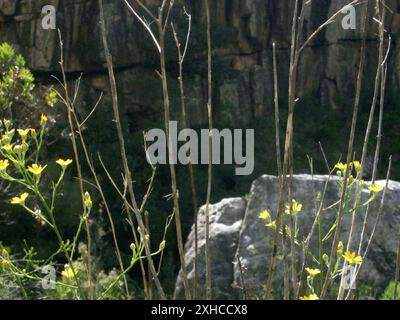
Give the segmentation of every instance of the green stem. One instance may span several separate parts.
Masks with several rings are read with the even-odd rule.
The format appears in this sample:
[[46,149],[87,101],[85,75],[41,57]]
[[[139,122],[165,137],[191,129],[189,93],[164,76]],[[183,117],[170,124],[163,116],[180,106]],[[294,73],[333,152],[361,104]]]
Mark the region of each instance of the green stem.
[[[71,252],[70,259],[72,260],[75,251],[77,239],[78,239],[80,234],[82,230],[83,225],[86,219],[86,213],[83,213],[85,214],[81,217],[79,225],[76,233],[74,237]],[[86,212],[86,209],[85,210]]]
[[[57,226],[54,216],[53,211],[48,205],[46,201],[36,186],[35,185],[34,191],[36,195],[37,196],[48,213],[50,218],[51,223],[53,226],[53,231],[54,231],[59,242],[61,248],[67,260],[72,272],[79,291],[82,296],[86,296],[85,295],[82,289],[81,283],[78,277],[74,267],[71,259],[66,248],[65,247],[61,234]],[[52,201],[53,203],[53,198]]]
[[320,217],[319,215],[318,220],[318,235],[319,251],[319,255],[320,269],[321,273],[319,279],[320,292],[322,291],[324,275],[324,268],[325,264],[323,260],[323,248],[322,231]]

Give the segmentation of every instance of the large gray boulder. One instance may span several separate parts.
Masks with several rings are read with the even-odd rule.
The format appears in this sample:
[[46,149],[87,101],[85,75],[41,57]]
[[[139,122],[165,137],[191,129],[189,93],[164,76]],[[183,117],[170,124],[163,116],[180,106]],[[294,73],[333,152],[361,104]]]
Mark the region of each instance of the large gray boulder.
[[[267,208],[275,219],[279,194],[279,186],[278,177],[265,175],[253,182],[249,195],[245,198],[224,199],[220,203],[210,206],[211,218],[210,230],[211,266],[214,298],[242,298],[242,293],[238,286],[245,286],[249,298],[262,298],[272,251],[273,230],[265,227],[265,223],[259,219],[259,213]],[[400,182],[390,181],[386,195],[386,199],[368,255],[363,264],[358,282],[371,286],[376,293],[383,288],[394,278],[396,254],[399,239],[400,213]],[[293,197],[303,205],[303,210],[297,215],[298,219],[297,223],[299,231],[298,239],[303,241],[308,234],[315,219],[316,206],[315,199],[326,189],[322,214],[322,233],[326,235],[336,216],[334,204],[341,198],[337,177],[302,175],[294,175],[293,180]],[[199,213],[199,248],[200,254],[199,287],[204,289],[204,208]],[[365,237],[363,244],[363,250],[369,239],[378,214],[382,192],[370,205]],[[357,212],[352,251],[357,251],[366,210],[366,205]],[[194,237],[193,228],[186,245],[186,257],[190,280],[193,281]],[[283,261],[279,257],[274,282],[274,298],[280,298],[282,293]],[[340,238],[346,246],[351,223],[351,213],[344,216]],[[177,279],[175,296],[182,297],[182,282],[180,274]],[[316,231],[310,247],[315,256],[318,252],[317,240],[318,236]],[[362,204],[369,199],[368,183],[366,183],[362,192]],[[327,241],[323,251],[329,255],[331,242]],[[312,261],[308,261],[306,266],[317,267]],[[241,260],[242,273],[237,262],[239,256]],[[383,180],[375,183],[384,186],[387,182]],[[297,248],[299,261],[301,250]]]
[[[212,258],[211,270],[212,278],[213,292],[223,299],[231,298],[230,287],[234,280],[234,269],[233,262],[236,252],[238,244],[240,231],[246,208],[246,200],[242,198],[230,198],[223,200],[217,204],[209,206],[210,218],[210,255]],[[195,275],[194,271],[195,255],[195,228],[193,226],[185,247],[185,254],[189,278],[191,287],[193,287]],[[205,260],[205,206],[200,208],[198,218],[198,239],[199,261],[199,266],[205,266]],[[198,271],[199,280],[198,284],[199,294],[204,295],[205,268],[201,267]],[[175,293],[176,298],[184,298],[182,278],[178,279],[177,289]]]

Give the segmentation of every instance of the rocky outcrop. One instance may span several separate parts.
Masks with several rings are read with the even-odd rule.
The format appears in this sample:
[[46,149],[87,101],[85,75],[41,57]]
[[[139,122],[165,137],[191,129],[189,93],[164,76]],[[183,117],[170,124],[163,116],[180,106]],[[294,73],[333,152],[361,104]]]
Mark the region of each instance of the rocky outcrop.
[[[250,298],[262,298],[262,290],[266,281],[267,269],[271,256],[273,231],[265,227],[265,223],[259,219],[259,213],[267,208],[275,218],[279,193],[279,183],[277,177],[265,175],[253,182],[249,195],[244,198],[225,199],[221,202],[210,207],[211,216],[210,237],[212,281],[214,298],[242,298],[242,292],[236,287],[244,285]],[[396,253],[399,239],[400,209],[398,200],[400,196],[400,182],[390,181],[386,195],[386,199],[368,255],[363,264],[359,281],[374,288],[375,292],[385,287],[394,276]],[[323,207],[321,224],[323,234],[327,233],[336,216],[334,204],[340,199],[337,177],[301,175],[294,175],[293,180],[293,197],[303,205],[303,210],[298,215],[297,225],[299,230],[298,240],[303,241],[310,231],[315,217],[315,201],[327,186]],[[376,220],[381,200],[380,195],[371,203],[363,246],[364,250]],[[189,274],[189,279],[193,282],[194,236],[193,228],[186,245],[186,258]],[[366,210],[364,206],[358,211],[357,216],[352,250],[357,251]],[[199,243],[200,261],[204,259],[204,207],[199,214]],[[283,270],[282,261],[280,257],[277,268],[274,289],[275,298],[279,298],[281,293]],[[340,238],[346,244],[351,223],[351,214],[345,213]],[[204,264],[200,263],[198,286],[204,289]],[[182,297],[182,281],[180,275],[177,280],[175,296]],[[311,243],[311,249],[314,254],[318,254],[317,233]],[[369,198],[369,192],[366,184],[362,193],[363,204]],[[324,252],[329,253],[331,243],[325,243]],[[311,267],[317,267],[311,260],[306,264]],[[385,186],[386,181],[378,181],[377,184]],[[237,262],[240,256],[242,270]]]
[[[272,111],[272,91],[271,44],[276,41],[279,55],[278,60],[282,95],[286,93],[291,23],[294,1],[258,0],[212,0],[211,5],[213,28],[213,37],[215,77],[214,87],[215,114],[236,126],[248,124],[256,117]],[[72,78],[84,71],[82,86],[84,106],[91,102],[98,91],[108,92],[105,66],[98,23],[97,0],[3,0],[0,4],[0,41],[10,41],[26,57],[30,68],[46,78],[51,74],[57,73],[59,56],[57,30],[43,30],[41,26],[41,8],[50,3],[57,8],[57,27],[61,29],[64,40],[66,69]],[[155,70],[158,65],[158,58],[150,40],[140,24],[127,9],[123,1],[104,0],[111,48],[118,76],[118,82],[121,92],[121,103],[126,114],[135,116],[134,127],[140,131],[147,125],[143,118],[150,121],[159,119],[162,95]],[[328,26],[304,52],[300,67],[299,80],[299,97],[309,93],[318,97],[329,108],[341,108],[340,97],[353,97],[360,49],[360,17],[358,16],[356,30],[345,30],[340,26],[343,16],[339,15],[335,22]],[[186,82],[190,122],[193,126],[206,122],[204,71],[205,67],[204,2],[195,0],[188,0],[184,2],[193,15],[193,30],[186,61]],[[399,76],[397,39],[400,28],[399,0],[385,1],[391,9],[387,14],[386,27],[392,38],[392,50],[389,57],[389,84],[397,88]],[[326,0],[322,1],[312,1],[306,13],[304,38],[349,0]],[[373,79],[376,68],[377,51],[376,46],[376,25],[371,19],[368,44],[367,73]],[[169,40],[169,65],[172,93],[177,92],[175,48]],[[176,10],[173,17],[179,24],[182,38],[186,29],[185,22],[180,10]],[[151,88],[154,94],[150,95],[141,93],[141,87]],[[148,4],[153,5],[159,2],[147,0]],[[361,5],[357,9],[359,15]]]
[[[225,299],[229,298],[230,285],[234,282],[234,268],[233,261],[234,261],[239,239],[239,234],[242,224],[246,207],[246,200],[241,198],[225,199],[218,203],[209,207],[210,217],[210,236],[213,240],[210,243],[210,251],[213,258],[213,262],[210,270],[213,277],[214,292],[218,292],[218,297]],[[186,262],[188,267],[190,283],[193,287],[195,276],[194,272],[195,254],[195,230],[193,226],[185,247],[186,257]],[[205,244],[205,206],[199,209],[198,224],[198,245],[199,251],[204,252]],[[198,289],[199,294],[204,295],[204,287],[202,284],[205,277],[205,271],[202,267],[198,273],[199,280]],[[199,265],[205,265],[205,257],[203,253],[198,259]],[[183,297],[180,289],[176,293],[179,298]]]

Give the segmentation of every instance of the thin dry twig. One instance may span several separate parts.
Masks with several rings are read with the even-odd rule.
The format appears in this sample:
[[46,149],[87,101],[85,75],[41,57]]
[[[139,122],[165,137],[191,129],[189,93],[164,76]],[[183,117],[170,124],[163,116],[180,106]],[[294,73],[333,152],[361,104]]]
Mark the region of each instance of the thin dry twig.
[[208,102],[207,104],[209,132],[209,149],[208,158],[209,156],[208,171],[207,194],[206,201],[205,218],[206,222],[205,231],[205,258],[206,280],[206,297],[208,300],[212,300],[211,283],[210,255],[209,248],[209,225],[210,221],[209,210],[212,186],[212,140],[211,131],[213,127],[212,106],[212,54],[211,31],[211,20],[209,2],[208,0],[204,0],[205,5],[206,9],[207,31],[207,41],[208,73]]
[[[192,198],[195,234],[195,250],[194,269],[193,292],[193,299],[196,299],[197,295],[198,287],[199,272],[198,245],[198,220],[197,222],[198,214],[197,193],[196,189],[193,165],[189,158],[188,169]],[[180,90],[181,110],[182,118],[182,122],[183,128],[187,128],[186,107],[186,100],[184,82],[183,70],[184,54],[181,50],[181,45],[176,31],[172,22],[171,24],[174,38],[176,47],[177,47],[178,57],[179,74],[178,78]],[[187,48],[191,26],[191,16],[184,10],[185,14],[189,17],[189,22],[188,33],[186,39],[185,52]]]
[[[116,83],[113,68],[112,58],[108,46],[105,24],[104,12],[103,7],[102,0],[99,0],[100,16],[103,45],[107,62],[110,84],[111,87],[113,112],[117,130],[118,140],[120,144],[120,150],[124,171],[127,181],[128,189],[137,223],[138,223],[140,232],[142,239],[145,239],[146,231],[143,219],[138,208],[135,195],[133,188],[132,178],[126,154],[125,142],[119,114],[118,97]],[[163,289],[154,266],[153,260],[151,256],[151,251],[148,242],[144,240],[144,244],[146,257],[149,263],[151,273],[157,289],[160,298],[165,300],[166,296]],[[133,221],[131,221],[131,215],[128,213],[128,218],[133,226]],[[130,7],[129,3],[125,1],[129,7]],[[141,20],[139,16],[139,20]]]
[[286,183],[289,166],[289,162],[293,124],[293,116],[295,101],[296,72],[294,59],[296,50],[296,41],[298,14],[298,0],[296,0],[293,17],[292,28],[291,56],[289,70],[289,100],[288,115],[286,129],[286,133],[282,171],[282,175],[280,181],[280,185],[278,209],[276,221],[276,227],[273,240],[273,246],[272,255],[268,271],[265,298],[270,299],[271,295],[272,283],[276,266],[276,263],[278,251],[278,245],[280,241],[280,232],[282,224],[282,216],[284,209],[286,194]]
[[274,41],[273,46],[273,62],[274,84],[274,94],[275,116],[275,133],[276,149],[276,153],[277,167],[278,175],[281,179],[282,171],[282,164],[280,140],[280,129],[279,106],[279,97],[278,90],[279,92],[278,83],[277,65],[276,50],[276,45]]
[[[130,10],[141,23],[147,30],[157,48],[158,52],[161,53],[161,49],[156,37],[151,29],[149,24],[142,18],[140,16],[129,3],[127,0],[123,0],[126,4]],[[142,8],[146,8],[145,10],[148,8],[140,2],[142,1],[135,0],[141,5]],[[146,12],[153,18],[155,19],[155,18],[148,9]]]
[[[365,135],[361,159],[361,168],[358,174],[358,178],[361,179],[363,175],[364,168],[368,147],[377,101],[379,94],[379,87],[381,87],[380,93],[384,95],[385,87],[384,70],[384,66],[382,63],[384,59],[384,32],[385,34],[384,25],[386,10],[384,6],[381,13],[380,6],[379,7],[380,0],[376,0],[376,10],[380,16],[379,31],[379,50],[376,75],[375,81],[374,92],[371,106],[370,113]],[[357,211],[361,198],[362,185],[358,184],[357,189],[354,196],[354,200],[352,218],[346,251],[350,251],[353,239],[357,215]],[[380,149],[380,138],[379,136],[375,153],[373,169],[372,183],[374,183],[376,176],[376,170],[378,162],[378,158]],[[343,299],[344,292],[343,285],[342,287],[344,274],[342,274],[342,280],[340,284],[338,295],[339,300]],[[365,215],[362,233],[362,237],[363,237],[364,232],[368,217],[369,209],[369,204],[368,204]],[[384,97],[381,95],[381,106],[380,117],[384,117],[383,116]],[[381,124],[382,118],[380,120],[380,126],[378,130],[381,130]],[[348,264],[344,261],[344,267]],[[362,245],[362,240],[361,238],[360,245]],[[380,135],[379,131],[378,135]]]
[[170,101],[166,65],[165,31],[164,24],[168,23],[168,14],[166,19],[164,22],[164,14],[163,10],[166,2],[165,0],[159,10],[159,14],[156,23],[158,27],[158,33],[160,48],[160,73],[162,85],[164,112],[164,123],[167,139],[167,145],[171,183],[173,202],[175,213],[174,215],[179,256],[180,258],[181,268],[186,300],[190,300],[191,296],[186,268],[185,257],[182,235],[182,231],[178,191],[176,173],[174,161],[172,161],[174,157],[172,144],[169,130],[170,114]]
[[[67,108],[67,116],[74,156],[75,162],[75,166],[77,171],[79,186],[81,196],[82,206],[84,203],[84,195],[85,193],[83,185],[83,179],[82,172],[77,144],[75,130],[72,115],[74,111],[74,102],[76,98],[80,81],[80,77],[79,77],[75,87],[74,99],[70,100],[68,84],[64,67],[64,48],[60,30],[58,30],[59,41],[60,45],[60,60],[59,64],[61,69],[62,81],[60,80],[60,84],[62,82],[64,91],[64,97],[65,105]],[[92,247],[90,227],[89,219],[85,219],[85,226],[87,242],[88,260],[87,267],[88,285],[89,297],[92,297],[94,288],[93,287],[92,262]]]
[[[320,299],[324,299],[328,292],[331,282],[331,274],[338,246],[345,201],[347,190],[348,180],[350,173],[350,164],[352,159],[355,137],[356,128],[358,120],[358,114],[360,107],[360,99],[364,68],[365,64],[366,48],[367,25],[368,7],[369,1],[367,1],[363,9],[362,18],[362,31],[361,29],[362,39],[361,50],[359,66],[357,78],[356,89],[352,120],[350,135],[348,145],[346,165],[347,164],[344,176],[343,191],[340,200],[340,206],[338,214],[336,228],[329,258],[329,262],[323,287],[320,295]],[[358,1],[353,1],[354,5]]]
[[[367,244],[365,251],[363,255],[363,260],[364,262],[369,252],[370,246],[374,238],[375,233],[380,220],[382,215],[384,204],[385,204],[386,194],[389,186],[390,178],[392,163],[392,156],[389,157],[389,162],[386,177],[386,181],[379,208],[377,214],[374,225],[373,226],[372,231]],[[363,264],[361,264],[356,270],[354,277],[352,279],[352,283],[355,283],[356,281]],[[352,292],[351,288],[346,297],[346,299],[348,299]]]

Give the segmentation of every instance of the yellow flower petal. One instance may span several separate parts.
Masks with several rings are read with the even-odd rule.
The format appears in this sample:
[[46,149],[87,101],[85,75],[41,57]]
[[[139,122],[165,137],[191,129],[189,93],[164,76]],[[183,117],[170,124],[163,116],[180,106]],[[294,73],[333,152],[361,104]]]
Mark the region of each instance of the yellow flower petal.
[[361,256],[358,256],[354,258],[355,265],[356,264],[362,264],[363,259],[362,258]]
[[70,159],[65,160],[61,159],[59,159],[55,162],[58,164],[64,169],[68,166],[74,161]]
[[310,277],[314,277],[322,272],[318,269],[309,268],[305,268],[305,269]]
[[28,193],[24,193],[22,194],[18,197],[13,197],[11,200],[11,204],[22,205],[24,205],[26,200],[29,195]]
[[0,260],[0,270],[6,270],[10,267],[11,263],[8,259],[1,258],[3,259]]
[[32,165],[28,167],[28,171],[37,176],[40,176],[43,171],[46,167],[47,166],[43,166],[36,164],[32,164]]
[[337,169],[341,171],[341,172],[345,172],[347,168],[347,165],[341,162],[340,162],[336,164],[335,167]]
[[13,146],[11,144],[7,144],[3,146],[2,149],[8,153],[12,151],[13,150]]
[[270,221],[271,220],[271,216],[268,210],[263,210],[259,215],[259,219],[267,221]]
[[27,137],[30,132],[30,129],[17,129],[18,134],[20,135],[22,140],[26,140]]
[[353,163],[354,169],[358,172],[360,171],[361,167],[361,165],[359,161],[354,161]]
[[300,300],[319,300],[319,297],[315,294],[311,294],[307,296],[300,297]]
[[52,90],[46,95],[45,99],[48,106],[53,107],[58,101],[58,96],[56,91]]
[[61,275],[67,279],[75,278],[74,277],[74,272],[73,272],[71,267],[69,265],[65,265],[64,269],[61,273]]
[[6,171],[6,170],[9,165],[9,161],[6,159],[4,160],[0,160],[0,172],[2,172]]
[[43,115],[42,113],[40,122],[41,126],[43,126],[47,123],[48,119],[46,115],[44,114]]
[[383,189],[383,187],[379,185],[377,185],[373,184],[369,186],[369,189],[371,193],[375,193],[376,194],[382,191]]
[[295,200],[296,199],[292,199],[292,203],[291,208],[289,204],[286,205],[285,214],[289,215],[292,214],[296,214],[302,211],[303,205]]
[[358,264],[362,264],[363,261],[361,256],[356,256],[358,255],[354,252],[346,252],[342,255],[346,262],[353,265]]
[[265,224],[266,227],[274,229],[276,228],[276,221],[272,221],[269,223]]
[[84,206],[88,209],[90,209],[92,206],[92,202],[90,194],[87,192],[85,192],[84,197]]

